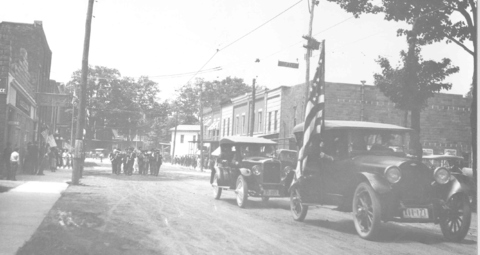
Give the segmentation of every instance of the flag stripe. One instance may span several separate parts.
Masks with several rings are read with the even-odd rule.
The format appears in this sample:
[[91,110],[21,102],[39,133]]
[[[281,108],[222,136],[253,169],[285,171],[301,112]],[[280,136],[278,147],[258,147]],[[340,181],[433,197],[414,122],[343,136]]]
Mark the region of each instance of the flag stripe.
[[325,110],[325,65],[325,41],[323,40],[320,46],[320,56],[317,69],[312,84],[308,87],[309,92],[308,99],[305,111],[304,133],[303,140],[303,144],[299,152],[298,158],[299,164],[297,164],[296,174],[298,178],[302,176],[311,154],[313,160],[320,152],[319,142],[313,142],[318,140],[321,135],[324,126]]

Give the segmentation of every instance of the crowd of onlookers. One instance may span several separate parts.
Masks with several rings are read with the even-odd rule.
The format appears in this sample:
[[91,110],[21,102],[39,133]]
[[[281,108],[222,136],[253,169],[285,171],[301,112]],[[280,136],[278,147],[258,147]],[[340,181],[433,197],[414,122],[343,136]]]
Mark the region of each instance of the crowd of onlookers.
[[[8,180],[16,180],[16,174],[21,170],[24,174],[39,175],[44,175],[43,170],[50,170],[54,172],[59,168],[72,168],[72,153],[66,149],[59,149],[56,147],[50,147],[47,145],[40,147],[36,142],[29,142],[26,147],[26,149],[22,151],[16,146],[12,147],[10,143],[7,144],[2,153],[1,157],[0,168],[2,177]],[[20,165],[23,169],[19,169]]]
[[[191,167],[194,169],[201,166],[201,157],[198,155],[185,155],[181,156],[175,156],[172,161],[171,163],[187,167]],[[214,158],[212,157],[209,158],[208,155],[204,155],[203,167],[204,169],[209,168],[213,162]]]

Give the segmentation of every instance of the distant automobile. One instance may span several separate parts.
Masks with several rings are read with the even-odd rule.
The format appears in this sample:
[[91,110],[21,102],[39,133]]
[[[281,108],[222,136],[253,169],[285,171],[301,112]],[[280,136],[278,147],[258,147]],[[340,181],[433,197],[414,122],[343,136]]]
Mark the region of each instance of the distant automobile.
[[270,197],[283,197],[288,196],[288,188],[291,184],[294,175],[293,171],[287,173],[288,178],[281,178],[284,174],[281,163],[275,156],[275,151],[276,143],[268,139],[242,136],[232,136],[223,138],[219,141],[220,147],[220,154],[217,160],[215,167],[216,172],[213,180],[214,198],[219,200],[223,190],[235,191],[237,200],[237,205],[242,208],[246,207],[248,197],[256,197],[261,198],[264,203],[267,203]]
[[[409,139],[414,131],[408,128],[388,124],[357,121],[327,121],[321,138],[323,147],[322,152],[332,157],[317,158],[308,162],[302,175],[290,188],[290,202],[292,217],[297,221],[304,221],[310,205],[337,205],[339,210],[353,212],[354,226],[359,236],[367,240],[377,239],[381,222],[389,222],[432,223],[439,224],[445,238],[452,241],[462,241],[469,230],[471,219],[471,211],[469,197],[469,182],[465,176],[452,172],[443,165],[434,169],[405,153]],[[303,141],[303,123],[295,127],[293,131],[297,142],[297,147],[301,148]]]
[[282,175],[282,179],[287,178],[288,175],[294,171],[295,171],[297,163],[297,151],[293,150],[284,149],[280,149],[276,151],[276,157],[281,163],[281,169],[283,170]]

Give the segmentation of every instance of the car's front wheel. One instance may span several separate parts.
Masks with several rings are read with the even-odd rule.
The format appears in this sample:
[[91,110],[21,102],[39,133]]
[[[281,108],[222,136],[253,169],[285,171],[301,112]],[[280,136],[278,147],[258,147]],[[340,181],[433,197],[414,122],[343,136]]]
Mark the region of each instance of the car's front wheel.
[[308,211],[308,207],[307,205],[303,205],[301,199],[300,192],[297,187],[292,187],[290,193],[290,207],[293,218],[296,221],[302,221],[304,220],[306,216]]
[[381,222],[381,207],[380,202],[378,196],[371,186],[368,183],[362,182],[357,187],[354,194],[353,201],[353,212],[354,224],[357,232],[359,236],[365,239],[369,240],[373,240],[378,234]]
[[214,179],[212,183],[213,191],[214,198],[217,200],[220,199],[222,193],[222,189],[219,187],[218,186],[218,177],[215,173]]
[[447,204],[447,208],[443,217],[441,217],[440,227],[443,234],[446,239],[450,241],[459,242],[464,239],[468,232],[470,226],[471,220],[471,210],[469,201],[467,196],[463,194],[459,193],[454,195],[448,200]]
[[236,195],[237,204],[240,208],[244,208],[248,199],[248,185],[244,176],[243,175],[239,175],[237,179],[236,186]]

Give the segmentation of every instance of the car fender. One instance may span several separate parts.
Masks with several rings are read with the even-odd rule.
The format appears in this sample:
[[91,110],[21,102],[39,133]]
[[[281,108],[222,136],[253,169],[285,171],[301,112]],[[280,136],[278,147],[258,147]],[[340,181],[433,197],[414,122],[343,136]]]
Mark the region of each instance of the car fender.
[[390,183],[377,175],[372,173],[366,172],[362,172],[358,173],[360,178],[368,181],[371,186],[377,193],[382,194],[386,193],[391,191],[391,187]]
[[288,189],[288,193],[290,193],[293,188],[300,187],[301,183],[305,178],[306,177],[302,176],[298,179],[297,180],[295,176],[294,176],[291,183],[290,187]]
[[244,176],[251,176],[252,173],[250,169],[246,168],[241,168],[239,169],[241,174]]
[[456,179],[451,180],[451,186],[447,196],[445,199],[445,201],[447,201],[454,195],[458,193],[463,193],[467,195],[471,194],[470,193],[470,189],[469,186],[465,183],[460,181],[455,178]]

